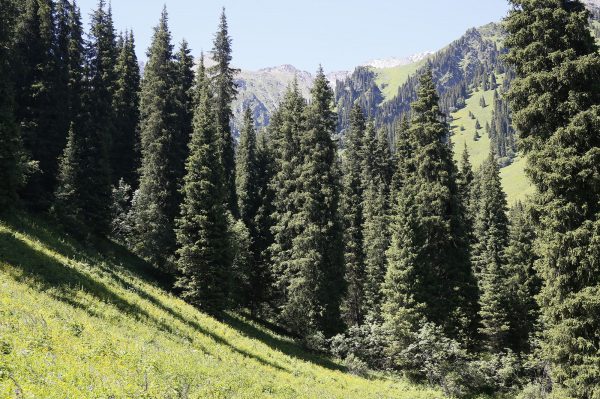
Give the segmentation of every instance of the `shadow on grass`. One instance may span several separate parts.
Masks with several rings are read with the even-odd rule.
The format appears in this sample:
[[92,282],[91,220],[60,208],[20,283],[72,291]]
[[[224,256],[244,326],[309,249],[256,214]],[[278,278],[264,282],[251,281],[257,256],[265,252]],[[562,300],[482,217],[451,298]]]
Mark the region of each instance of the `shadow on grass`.
[[[311,353],[301,347],[297,344],[288,340],[279,338],[270,334],[263,330],[232,315],[225,315],[222,321],[234,329],[249,337],[260,341],[275,350],[277,350],[291,357],[304,361],[312,363],[331,370],[346,372],[347,368],[334,362],[326,357],[317,354]],[[266,321],[254,318],[247,314],[241,314],[242,316],[252,319],[255,323],[259,324],[272,331],[282,331],[280,328]]]
[[[157,319],[136,304],[132,303],[105,284],[95,279],[91,276],[65,264],[39,250],[7,231],[0,231],[0,269],[10,275],[17,281],[28,285],[40,291],[48,291],[49,295],[56,299],[83,310],[94,317],[103,317],[75,299],[78,291],[83,291],[97,299],[115,306],[120,312],[135,319],[150,322],[159,328],[172,334],[177,333],[175,327],[162,320]],[[282,367],[257,355],[237,347],[218,335],[204,328],[198,323],[192,320],[188,320],[175,310],[165,305],[153,296],[140,289],[136,293],[143,299],[149,301],[153,304],[203,335],[212,337],[217,343],[228,346],[234,351],[246,357],[251,358],[266,366],[281,370],[288,371]],[[111,278],[126,289],[130,285],[113,271],[104,266],[99,266],[103,272],[111,274]],[[44,246],[56,249],[52,246],[53,242],[43,241],[48,237],[38,236],[32,231],[28,231],[29,235],[39,240]],[[17,270],[10,270],[1,264],[12,265]],[[98,258],[90,259],[98,263]],[[73,258],[72,253],[68,252],[70,258]]]

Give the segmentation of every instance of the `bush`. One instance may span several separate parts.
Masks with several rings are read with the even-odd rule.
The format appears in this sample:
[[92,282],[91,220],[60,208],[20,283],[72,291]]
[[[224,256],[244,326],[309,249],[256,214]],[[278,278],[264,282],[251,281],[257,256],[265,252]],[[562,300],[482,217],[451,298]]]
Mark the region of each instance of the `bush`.
[[346,335],[339,334],[330,339],[330,353],[339,358],[343,358],[352,356],[357,359],[363,362],[369,367],[376,370],[386,370],[392,367],[391,359],[386,350],[391,336],[390,331],[381,324],[370,314],[362,325],[350,327]]
[[345,360],[346,367],[348,368],[348,372],[355,375],[363,377],[367,375],[368,369],[368,365],[363,361],[359,358],[354,355],[355,354],[350,354]]

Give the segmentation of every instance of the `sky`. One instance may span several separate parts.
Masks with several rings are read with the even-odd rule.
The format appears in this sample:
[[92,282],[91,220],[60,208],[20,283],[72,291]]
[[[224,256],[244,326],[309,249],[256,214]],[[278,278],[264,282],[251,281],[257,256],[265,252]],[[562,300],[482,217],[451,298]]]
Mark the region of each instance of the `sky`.
[[[499,21],[507,14],[509,7],[507,0],[350,0],[343,1],[321,0],[284,1],[280,0],[164,0],[112,0],[113,19],[117,31],[133,30],[136,42],[136,50],[139,60],[146,61],[146,49],[150,46],[154,26],[158,23],[163,6],[166,4],[169,17],[169,25],[176,50],[183,38],[187,40],[194,56],[199,56],[201,50],[210,51],[214,34],[217,30],[222,7],[225,7],[232,44],[233,65],[239,68],[253,70],[290,63],[299,69],[315,73],[320,63],[326,72],[349,70],[368,60],[393,56],[402,57],[425,51],[437,51],[463,35],[467,29]],[[81,11],[85,28],[89,31],[89,15],[98,5],[98,0],[76,0]]]

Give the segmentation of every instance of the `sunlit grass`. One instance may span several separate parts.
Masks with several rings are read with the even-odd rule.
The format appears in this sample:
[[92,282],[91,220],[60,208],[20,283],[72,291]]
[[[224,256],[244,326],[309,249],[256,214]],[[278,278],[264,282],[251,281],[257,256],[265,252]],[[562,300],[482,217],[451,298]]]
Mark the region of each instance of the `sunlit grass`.
[[24,216],[17,216],[0,223],[0,397],[51,398],[163,398],[245,397],[254,398],[283,397],[363,398],[372,397],[432,398],[442,397],[438,390],[412,385],[404,380],[378,375],[362,378],[348,374],[341,363],[304,351],[290,339],[276,334],[260,324],[235,314],[226,315],[219,321],[196,310],[162,288],[161,276],[140,259],[113,243],[103,244],[102,254],[82,247],[50,228],[44,221]]

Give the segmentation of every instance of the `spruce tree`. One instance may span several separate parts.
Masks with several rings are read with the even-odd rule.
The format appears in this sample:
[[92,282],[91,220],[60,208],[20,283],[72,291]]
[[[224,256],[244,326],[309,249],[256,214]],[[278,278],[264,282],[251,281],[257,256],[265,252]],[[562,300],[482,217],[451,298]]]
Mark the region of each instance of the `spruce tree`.
[[366,127],[363,149],[363,159],[361,179],[361,183],[364,189],[362,203],[364,218],[363,226],[365,262],[365,278],[364,289],[367,312],[379,316],[382,299],[382,286],[385,277],[387,262],[386,251],[390,246],[389,225],[389,204],[392,172],[389,149],[384,129],[380,130],[379,138],[376,137],[373,122],[369,121]]
[[295,261],[304,274],[307,292],[302,289],[296,291],[296,296],[293,300],[296,306],[308,305],[314,314],[308,325],[313,324],[327,335],[332,335],[343,330],[340,308],[342,299],[346,290],[344,260],[343,229],[339,211],[340,186],[336,146],[332,138],[337,126],[337,117],[332,109],[333,95],[322,68],[318,69],[311,93],[312,102],[306,109],[306,129],[300,139],[301,169],[299,179],[301,207],[296,222],[304,225],[294,243]]
[[89,39],[85,48],[86,61],[84,71],[85,86],[84,95],[84,114],[81,124],[81,136],[79,156],[80,160],[77,183],[77,188],[81,211],[81,221],[96,235],[106,235],[110,230],[112,196],[110,156],[110,150],[115,129],[114,122],[113,100],[116,83],[115,67],[117,55],[116,38],[110,9],[104,10],[104,1],[101,0],[91,17]]
[[22,196],[33,209],[44,210],[49,207],[55,185],[58,168],[58,159],[66,143],[69,127],[67,85],[64,72],[65,66],[58,47],[55,6],[51,0],[25,0],[20,3],[21,8],[17,21],[14,39],[14,55],[13,71],[15,79],[14,93],[16,102],[14,113],[16,120],[20,124],[23,143],[33,160],[38,162],[40,173],[35,173],[28,179],[27,184],[21,191]]
[[505,252],[506,266],[508,304],[507,308],[510,309],[509,328],[510,346],[515,352],[530,352],[530,341],[537,329],[539,314],[539,307],[536,297],[539,293],[541,288],[541,280],[534,266],[537,259],[534,248],[535,233],[529,219],[526,208],[522,203],[518,202],[510,209],[509,216],[510,223],[509,242]]
[[540,257],[535,266],[544,281],[539,299],[546,327],[542,350],[545,359],[550,362],[557,395],[584,398],[598,397],[600,393],[599,319],[600,276],[597,270],[600,251],[600,193],[597,169],[600,159],[600,81],[597,77],[600,67],[598,48],[588,28],[589,13],[580,1],[552,0],[515,0],[504,25],[509,35],[505,43],[511,52],[504,60],[515,69],[516,77],[507,96],[511,103],[514,128],[520,133],[520,146],[527,158],[527,174],[537,189],[531,208],[531,214],[539,236],[535,246]]
[[17,189],[21,180],[22,171],[20,166],[22,153],[22,144],[18,127],[13,112],[15,106],[11,75],[11,63],[10,44],[12,36],[14,12],[12,0],[0,0],[0,208],[1,212],[10,210],[17,201]]
[[177,137],[177,122],[173,120],[173,115],[177,115],[176,86],[173,80],[174,72],[171,37],[168,27],[168,14],[164,7],[159,24],[154,30],[153,41],[147,53],[149,61],[146,66],[141,87],[140,108],[140,121],[141,149],[142,159],[140,171],[140,189],[134,209],[138,216],[135,231],[135,250],[161,267],[165,267],[170,256],[174,253],[175,245],[174,222],[179,213],[180,197],[179,189],[180,174],[176,167],[181,162],[175,141]]
[[269,125],[269,129],[274,165],[273,177],[269,185],[269,189],[273,194],[273,225],[271,229],[273,236],[273,243],[269,250],[273,261],[272,273],[274,280],[274,304],[279,310],[279,320],[290,330],[306,332],[315,326],[308,324],[314,316],[311,308],[302,306],[295,308],[289,304],[294,293],[289,287],[297,287],[296,280],[300,279],[302,270],[298,268],[294,260],[294,241],[305,224],[296,221],[296,216],[299,211],[300,189],[298,182],[299,171],[302,159],[300,155],[300,140],[305,124],[305,115],[306,101],[302,98],[296,78],[288,88],[279,107],[272,117]]
[[361,180],[361,172],[363,164],[363,142],[365,138],[366,123],[362,108],[358,104],[354,104],[349,119],[350,125],[344,141],[345,146],[343,168],[343,194],[341,198],[341,213],[343,218],[345,250],[344,254],[346,270],[346,279],[348,288],[344,302],[345,314],[345,319],[349,326],[356,326],[361,324],[366,312],[364,288],[365,280],[365,263],[363,226],[364,222],[363,207],[363,197],[364,187]]
[[232,40],[228,32],[228,26],[225,13],[225,8],[223,8],[217,33],[216,32],[211,56],[216,64],[208,69],[208,74],[212,79],[212,84],[215,95],[214,102],[216,114],[221,136],[220,144],[221,161],[225,170],[225,179],[227,183],[228,189],[226,200],[231,211],[235,215],[237,215],[237,201],[235,197],[235,144],[231,129],[233,115],[231,104],[237,95],[238,88],[233,79],[239,70],[231,67],[230,63],[232,58],[231,53],[232,51],[231,46]]
[[139,107],[140,101],[140,76],[139,67],[135,51],[135,46],[133,32],[126,31],[120,42],[119,54],[116,67],[116,89],[114,99],[115,125],[116,126],[111,155],[111,163],[113,171],[113,184],[121,179],[127,184],[135,189],[137,188],[137,171],[139,167],[139,141],[137,127],[139,123],[140,113]]
[[410,104],[417,115],[412,121],[409,133],[414,144],[413,155],[409,160],[404,160],[405,177],[395,199],[394,212],[391,224],[392,242],[387,254],[389,263],[384,286],[385,300],[383,311],[385,318],[394,329],[400,345],[417,327],[418,322],[424,318],[442,327],[449,336],[467,342],[474,334],[474,322],[476,314],[477,288],[471,269],[468,238],[462,218],[461,204],[456,180],[457,169],[454,163],[450,146],[444,142],[448,131],[438,104],[438,98],[430,69],[419,78],[421,84],[417,102]]
[[463,219],[467,229],[471,233],[474,222],[475,214],[471,212],[472,208],[475,204],[475,202],[472,198],[472,188],[475,177],[469,158],[466,142],[465,143],[460,164],[460,169],[457,181],[461,200],[463,207]]
[[225,201],[224,171],[219,159],[218,148],[219,132],[215,113],[212,109],[212,97],[206,77],[200,74],[198,82],[197,104],[194,114],[194,127],[190,143],[190,154],[186,162],[186,172],[183,189],[184,201],[181,206],[181,216],[176,220],[177,248],[177,266],[181,274],[176,286],[183,289],[183,298],[201,309],[213,313],[228,309],[231,305],[230,297],[231,291],[233,257],[231,251],[231,233]]
[[508,225],[506,197],[502,188],[497,160],[491,151],[483,166],[480,179],[480,197],[475,199],[477,208],[477,212],[473,226],[475,240],[472,251],[472,261],[480,292],[479,303],[480,307],[479,314],[482,326],[479,331],[483,336],[483,343],[490,351],[499,352],[510,342],[509,331],[509,316],[507,284],[507,280],[504,268],[504,252],[508,243]]
[[[250,243],[249,249],[250,253],[249,266],[246,271],[244,278],[245,282],[243,296],[244,305],[250,309],[254,315],[259,308],[261,304],[266,301],[270,282],[268,266],[264,261],[266,247],[263,236],[266,227],[258,224],[267,222],[261,212],[262,199],[260,189],[266,189],[265,170],[261,171],[261,167],[268,168],[269,164],[265,159],[261,159],[262,165],[259,164],[256,133],[251,109],[248,105],[244,113],[244,124],[240,134],[236,165],[236,190],[239,214],[249,233]],[[267,154],[261,154],[262,158]]]

